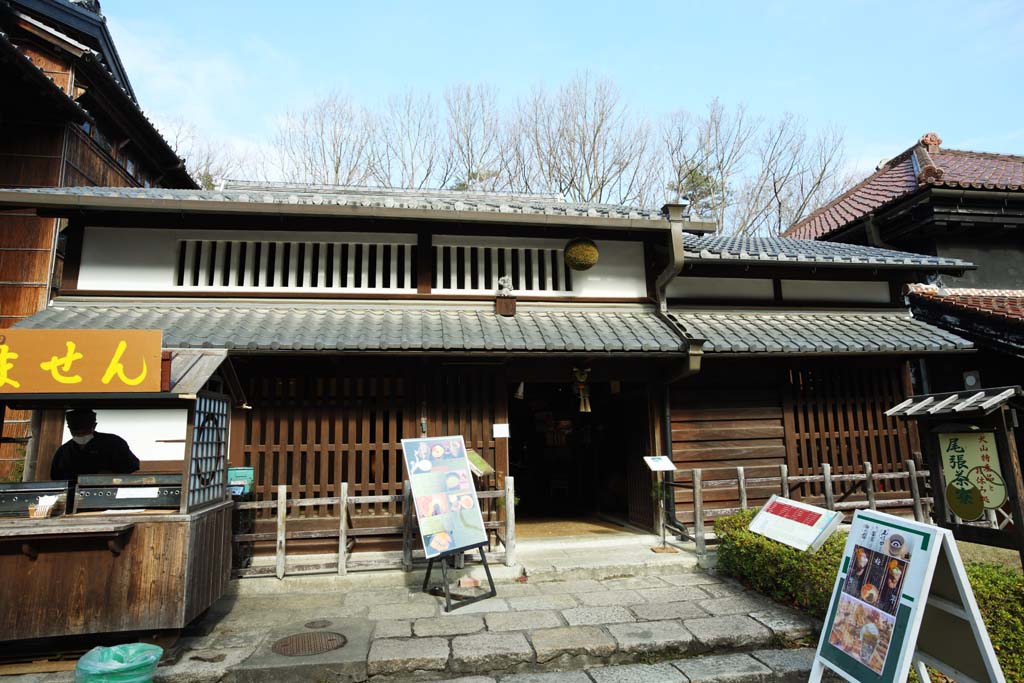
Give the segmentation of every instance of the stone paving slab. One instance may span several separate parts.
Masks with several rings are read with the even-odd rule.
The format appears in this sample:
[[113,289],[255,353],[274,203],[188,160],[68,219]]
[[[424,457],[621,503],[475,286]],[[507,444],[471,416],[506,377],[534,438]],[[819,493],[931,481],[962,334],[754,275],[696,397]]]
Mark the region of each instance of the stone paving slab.
[[676,602],[681,602],[701,600],[708,598],[708,594],[699,587],[693,586],[685,586],[681,587],[676,587],[654,588],[642,589],[637,591],[645,601],[653,603]]
[[699,584],[706,593],[713,598],[722,598],[739,596],[748,593],[742,585],[730,582],[718,581],[714,583],[704,584]]
[[561,611],[562,615],[570,626],[585,625],[595,625],[619,623],[636,621],[635,617],[627,608],[620,606],[603,606],[599,607],[579,607]]
[[[807,681],[816,652],[814,648],[800,648],[798,649],[776,650],[757,650],[750,653],[751,656],[770,668],[773,672],[773,680],[779,683],[803,683]],[[843,680],[826,669],[824,680]]]
[[449,615],[444,617],[436,617],[416,620],[413,625],[413,632],[418,637],[441,636],[451,636],[475,633],[484,629],[484,620],[481,616],[469,615]]
[[698,603],[702,609],[715,616],[722,616],[740,614],[748,614],[774,608],[776,604],[769,599],[753,593],[705,600],[700,600]]
[[661,578],[656,576],[634,576],[630,577],[600,581],[603,587],[608,590],[639,589],[661,588],[670,585]]
[[721,579],[702,571],[659,575],[660,580],[671,585],[679,586],[708,585],[723,585]]
[[584,593],[576,596],[582,606],[611,606],[615,605],[622,606],[641,603],[645,601],[636,590],[629,589],[624,590],[608,591],[594,593]]
[[561,594],[555,595],[544,595],[509,598],[507,602],[510,608],[515,611],[539,610],[548,609],[566,609],[578,606],[577,602],[571,595]]
[[673,619],[684,620],[705,617],[709,615],[694,602],[667,602],[663,603],[649,603],[628,606],[630,610],[634,613],[638,621],[655,621]]
[[607,630],[618,644],[618,650],[623,653],[639,654],[662,653],[684,653],[691,650],[694,642],[694,634],[675,619],[665,621],[656,621],[608,625]]
[[561,671],[557,672],[527,673],[508,675],[500,678],[500,683],[591,683],[591,678],[583,671]]
[[464,672],[493,671],[513,668],[524,663],[533,662],[534,652],[523,633],[509,632],[507,633],[482,633],[471,635],[458,636],[453,639],[451,645],[452,654],[451,667],[454,671]]
[[485,622],[488,630],[493,632],[529,630],[533,629],[552,628],[562,626],[563,622],[557,611],[551,610],[531,610],[527,611],[490,613],[484,615]]
[[369,675],[407,673],[418,671],[441,671],[447,668],[450,653],[448,639],[433,637],[429,638],[390,638],[373,640],[367,660],[367,671]]
[[728,615],[686,620],[683,625],[695,635],[696,640],[703,649],[708,650],[731,648],[736,649],[748,649],[767,646],[773,641],[774,636],[769,629],[748,616],[742,615]]
[[387,620],[385,621],[377,621],[373,635],[374,638],[391,638],[412,637],[412,622],[407,620],[399,620],[395,621]]
[[687,679],[678,668],[668,663],[659,664],[634,664],[613,666],[589,669],[588,673],[595,683],[687,683]]
[[601,582],[591,579],[582,579],[580,580],[573,580],[545,582],[534,584],[540,593],[548,595],[553,595],[575,593],[602,592],[607,589]]
[[[495,597],[466,605],[457,608],[451,615],[480,614],[484,613],[505,612],[509,611],[508,601],[499,597]],[[444,616],[443,607],[440,611],[441,615]],[[523,596],[526,597],[534,597],[532,596]]]
[[401,604],[383,604],[370,607],[367,613],[366,618],[372,621],[414,619],[432,617],[438,613],[438,605],[434,603],[407,603]]
[[707,655],[673,662],[685,675],[690,683],[767,683],[772,680],[773,672],[769,667],[747,654],[735,653],[736,654]]
[[594,626],[571,626],[548,629],[533,630],[529,633],[539,664],[565,655],[572,656],[607,657],[615,653],[617,644],[610,636],[599,628]]
[[780,606],[775,606],[770,609],[762,611],[749,613],[751,617],[771,629],[778,638],[789,641],[794,641],[811,636],[819,631],[819,625],[817,620],[796,610]]

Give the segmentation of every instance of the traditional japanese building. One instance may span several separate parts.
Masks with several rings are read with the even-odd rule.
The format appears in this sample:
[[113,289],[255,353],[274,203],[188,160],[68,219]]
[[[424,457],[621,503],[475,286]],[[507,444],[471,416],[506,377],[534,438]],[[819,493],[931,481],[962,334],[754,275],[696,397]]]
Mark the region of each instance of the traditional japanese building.
[[1024,156],[946,149],[936,133],[928,133],[904,152],[878,166],[876,172],[794,226],[786,233],[793,237],[889,247],[971,261],[979,267],[958,277],[932,278],[907,289],[908,302],[916,318],[947,329],[976,343],[979,353],[956,362],[930,363],[922,375],[924,391],[946,391],[1024,383],[1024,355],[1021,332],[1024,327],[1024,251],[1020,235],[1024,220]]
[[[58,294],[47,309],[18,324],[28,328],[161,329],[165,348],[226,348],[251,409],[235,411],[230,436],[231,464],[254,467],[256,495],[267,500],[281,483],[293,497],[332,496],[347,481],[351,495],[400,493],[404,476],[399,440],[410,436],[459,434],[495,468],[494,486],[511,473],[516,479],[519,524],[551,517],[608,518],[648,530],[656,526],[651,476],[640,456],[670,452],[679,466],[789,466],[794,473],[812,472],[828,461],[840,472],[868,461],[884,472],[919,454],[915,432],[882,412],[912,390],[917,360],[972,351],[965,339],[911,317],[902,300],[902,286],[940,274],[958,276],[973,267],[963,260],[812,240],[737,238],[707,233],[713,226],[688,220],[684,204],[653,211],[618,206],[573,204],[558,197],[232,183],[218,191],[96,188],[0,190],[0,206],[69,220],[67,259]],[[376,528],[399,514],[389,503],[358,508],[353,524]],[[337,528],[329,510],[305,507],[293,528]],[[37,473],[45,474],[54,443],[39,443]],[[510,437],[496,436],[495,425],[508,425]],[[690,509],[684,495],[677,502],[681,516]],[[752,504],[768,494],[753,487]],[[61,419],[53,410],[43,424]]]
[[[0,135],[0,188],[99,186],[196,188],[182,161],[142,112],[96,0],[7,0],[0,3]],[[60,220],[49,216],[35,216],[16,211],[0,213],[0,327],[9,327],[46,306],[62,268],[64,255]],[[8,414],[4,436],[17,442],[27,434],[27,417]],[[19,455],[9,443],[0,450],[0,476]]]

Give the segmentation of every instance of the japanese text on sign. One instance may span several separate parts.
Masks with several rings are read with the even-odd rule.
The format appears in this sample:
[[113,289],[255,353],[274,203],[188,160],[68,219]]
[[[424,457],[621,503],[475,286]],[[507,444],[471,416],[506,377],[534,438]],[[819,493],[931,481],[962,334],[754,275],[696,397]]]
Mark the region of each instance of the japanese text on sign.
[[945,497],[952,512],[965,521],[972,521],[981,518],[985,510],[999,508],[1006,502],[1007,494],[1006,485],[1000,469],[994,434],[990,432],[939,433],[940,452],[945,482]]
[[160,365],[162,334],[160,330],[55,330],[9,329],[0,334],[0,394],[75,393],[159,392],[161,381]]

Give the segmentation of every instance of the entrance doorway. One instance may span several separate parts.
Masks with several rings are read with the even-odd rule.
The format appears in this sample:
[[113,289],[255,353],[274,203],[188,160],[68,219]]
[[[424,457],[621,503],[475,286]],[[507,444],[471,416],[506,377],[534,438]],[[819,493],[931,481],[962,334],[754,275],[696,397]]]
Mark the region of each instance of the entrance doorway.
[[[524,537],[584,535],[620,533],[628,523],[646,528],[651,526],[635,508],[646,506],[652,509],[649,475],[640,458],[647,454],[647,396],[641,384],[592,383],[590,390],[591,412],[580,412],[580,401],[571,384],[529,383],[524,386],[522,398],[511,397],[509,403],[510,432],[509,451],[509,470],[516,480],[518,536]],[[646,491],[646,496],[637,497],[637,490]]]

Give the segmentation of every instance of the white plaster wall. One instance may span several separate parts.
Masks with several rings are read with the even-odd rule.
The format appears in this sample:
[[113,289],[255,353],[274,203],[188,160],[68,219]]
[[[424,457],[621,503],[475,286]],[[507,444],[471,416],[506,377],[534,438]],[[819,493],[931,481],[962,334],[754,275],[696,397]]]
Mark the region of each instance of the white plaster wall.
[[[187,409],[175,409],[93,409],[97,416],[97,432],[114,434],[126,440],[133,453],[141,460],[182,460],[184,456],[187,427]],[[70,440],[72,436],[64,424],[63,442]]]
[[808,301],[858,303],[874,303],[882,304],[890,302],[889,282],[837,281],[809,280],[781,280],[783,301]]
[[726,300],[730,299],[757,300],[771,300],[775,297],[772,279],[738,278],[708,277],[689,277],[684,275],[674,279],[667,287],[667,298]]

